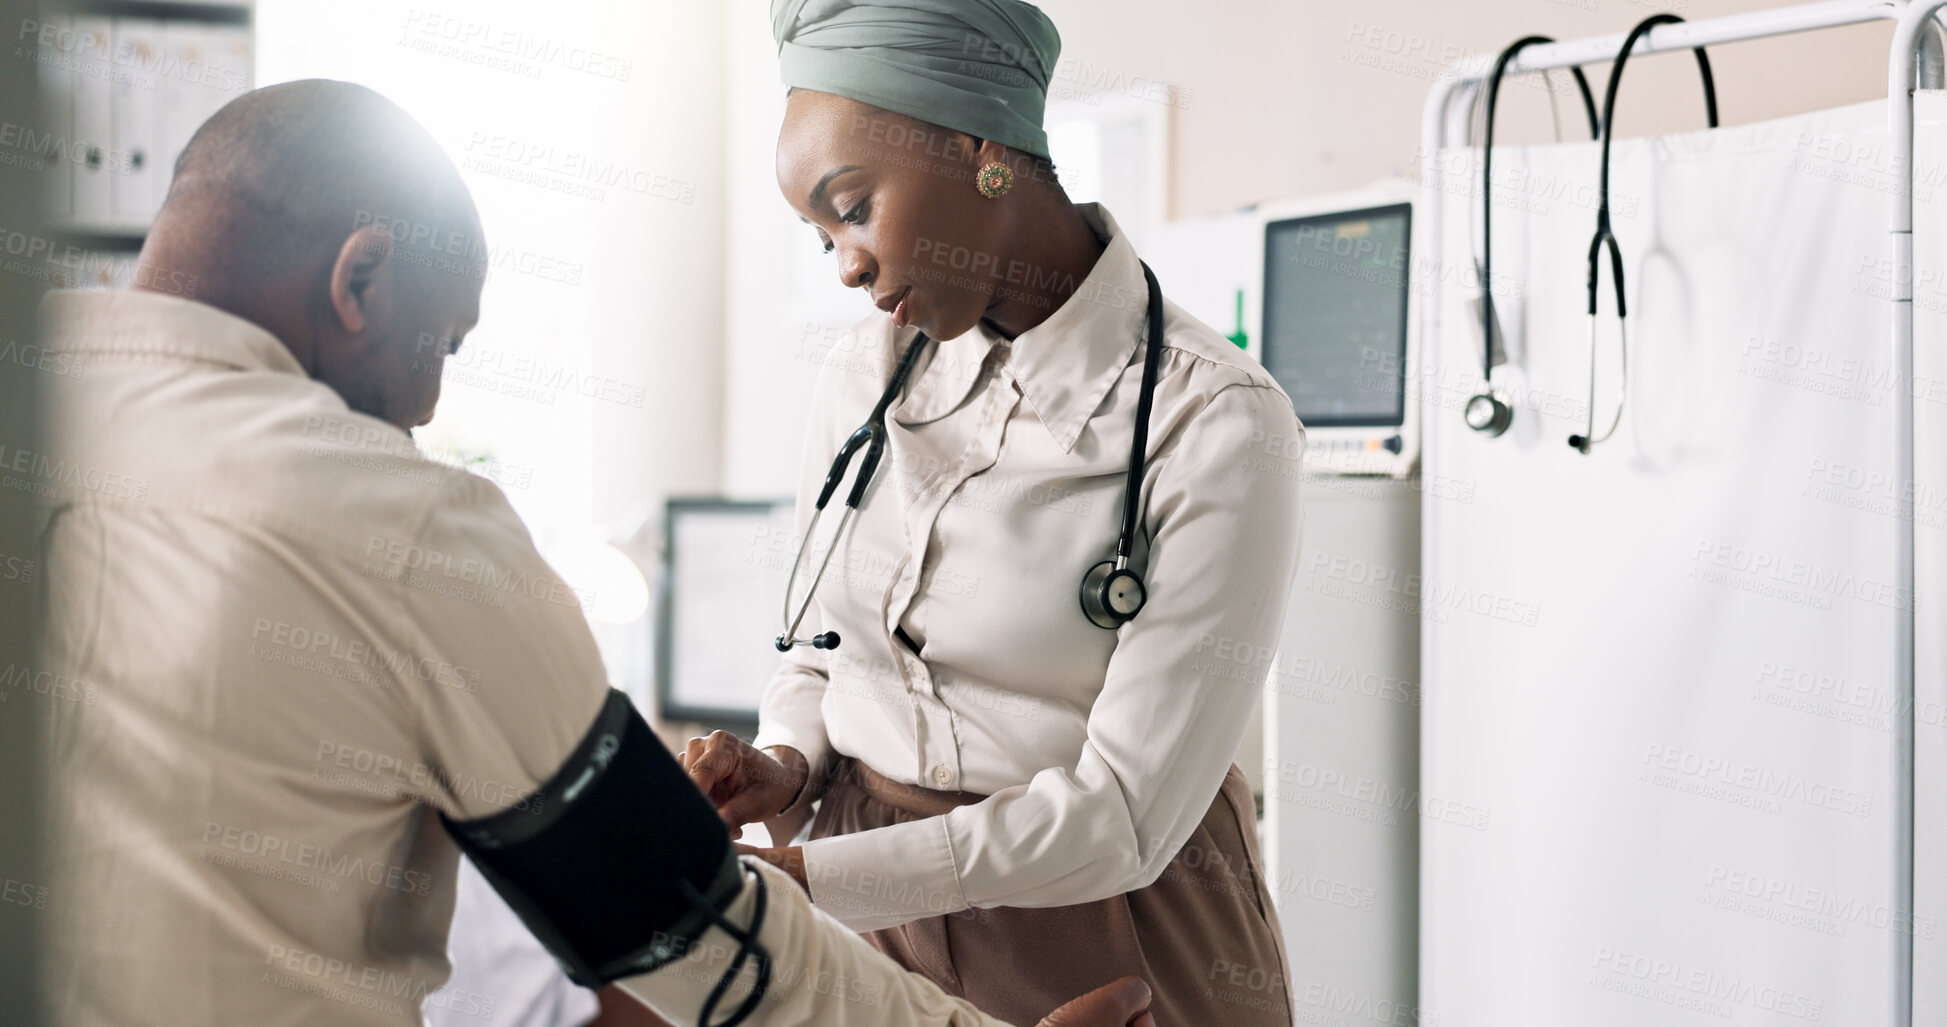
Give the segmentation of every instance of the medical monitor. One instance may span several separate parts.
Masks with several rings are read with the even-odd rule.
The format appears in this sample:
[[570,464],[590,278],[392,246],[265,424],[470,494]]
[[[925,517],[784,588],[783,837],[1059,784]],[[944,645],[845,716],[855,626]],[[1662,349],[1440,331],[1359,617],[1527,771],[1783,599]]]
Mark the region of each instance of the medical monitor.
[[656,690],[659,715],[665,721],[694,722],[747,735],[755,732],[762,693],[779,666],[780,656],[771,641],[778,635],[787,576],[795,553],[792,501],[743,501],[686,498],[667,500],[656,650]]
[[1262,283],[1255,336],[1259,360],[1290,396],[1307,435],[1305,464],[1308,470],[1345,473],[1405,475],[1417,461],[1417,389],[1411,388],[1409,369],[1415,366],[1413,204],[1409,198],[1382,202],[1388,190],[1378,190],[1351,207],[1326,201],[1277,205],[1263,210]]

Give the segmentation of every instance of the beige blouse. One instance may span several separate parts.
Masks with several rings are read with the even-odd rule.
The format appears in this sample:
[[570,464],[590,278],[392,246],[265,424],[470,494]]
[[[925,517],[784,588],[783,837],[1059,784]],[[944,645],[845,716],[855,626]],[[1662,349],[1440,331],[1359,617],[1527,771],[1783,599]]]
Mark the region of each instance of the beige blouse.
[[[1148,295],[1137,254],[1107,211],[1092,203],[1080,209],[1107,248],[1073,296],[1039,325],[1009,342],[983,325],[955,339],[936,340],[889,416],[888,455],[828,570],[800,636],[835,629],[843,642],[831,653],[801,647],[785,657],[763,700],[759,745],[790,744],[811,759],[815,781],[843,753],[900,782],[990,796],[940,817],[807,843],[804,852],[815,903],[862,931],[970,907],[1067,905],[1112,896],[1153,882],[1205,813],[1230,765],[1272,657],[1298,550],[1303,432],[1287,395],[1253,358],[1167,300],[1133,565],[1145,576],[1149,602],[1134,620],[1111,632],[1086,620],[1077,597],[1087,568],[1114,555],[1142,372]],[[856,326],[855,360],[827,365],[819,379],[806,439],[796,520],[801,534],[833,454],[869,412],[914,331],[877,314]],[[849,479],[819,527],[818,548],[836,524]]]

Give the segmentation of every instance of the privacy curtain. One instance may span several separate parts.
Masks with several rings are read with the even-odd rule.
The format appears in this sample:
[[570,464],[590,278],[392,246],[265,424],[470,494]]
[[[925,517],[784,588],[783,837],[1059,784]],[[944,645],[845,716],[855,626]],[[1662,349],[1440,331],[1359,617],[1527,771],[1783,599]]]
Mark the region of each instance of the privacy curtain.
[[[1494,285],[1510,360],[1494,377],[1517,404],[1513,429],[1494,440],[1467,429],[1458,408],[1479,381],[1480,328],[1465,284],[1442,289],[1440,328],[1415,379],[1426,410],[1425,474],[1465,485],[1466,503],[1425,492],[1423,793],[1488,811],[1475,821],[1422,823],[1422,1022],[1442,1027],[1579,1024],[1891,1024],[1896,934],[1915,932],[1922,1022],[1945,1022],[1940,757],[1947,734],[1941,637],[1947,634],[1947,449],[1936,442],[1947,423],[1947,307],[1940,94],[1921,97],[1916,348],[1922,373],[1902,381],[1887,357],[1893,272],[1886,228],[1894,176],[1883,101],[1709,132],[1616,142],[1611,175],[1615,231],[1624,256],[1629,314],[1627,400],[1616,436],[1584,457],[1565,442],[1584,427],[1590,362],[1585,261],[1595,220],[1596,146],[1587,143],[1496,149]],[[1914,491],[1921,577],[1919,582],[1922,893],[1917,913],[1895,899],[1894,618],[1913,597],[1896,588],[1893,530],[1902,483],[1890,449],[1898,390],[1914,392],[1923,439]],[[1478,151],[1441,154],[1448,177],[1440,266],[1472,269],[1478,244]],[[1596,347],[1595,427],[1607,426],[1622,377],[1606,257]]]

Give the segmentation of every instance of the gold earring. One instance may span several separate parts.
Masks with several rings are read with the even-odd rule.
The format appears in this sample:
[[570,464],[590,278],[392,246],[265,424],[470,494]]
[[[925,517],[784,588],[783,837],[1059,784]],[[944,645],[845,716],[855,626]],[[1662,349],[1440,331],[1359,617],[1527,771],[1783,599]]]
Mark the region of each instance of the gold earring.
[[1011,187],[1014,174],[1007,166],[999,162],[991,162],[981,167],[976,177],[976,187],[983,196],[992,199],[998,198],[1006,193]]

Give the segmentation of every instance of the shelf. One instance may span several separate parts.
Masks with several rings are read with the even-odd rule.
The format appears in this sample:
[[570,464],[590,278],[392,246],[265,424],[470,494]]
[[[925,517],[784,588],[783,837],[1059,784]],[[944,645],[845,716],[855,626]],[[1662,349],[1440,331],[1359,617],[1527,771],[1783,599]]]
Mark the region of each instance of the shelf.
[[140,251],[146,238],[147,226],[100,224],[68,224],[48,225],[48,233],[57,240],[92,251],[136,253]]
[[247,3],[208,3],[162,2],[158,0],[67,0],[51,5],[50,10],[74,16],[86,16],[203,22],[215,25],[250,26],[253,20],[254,5]]

